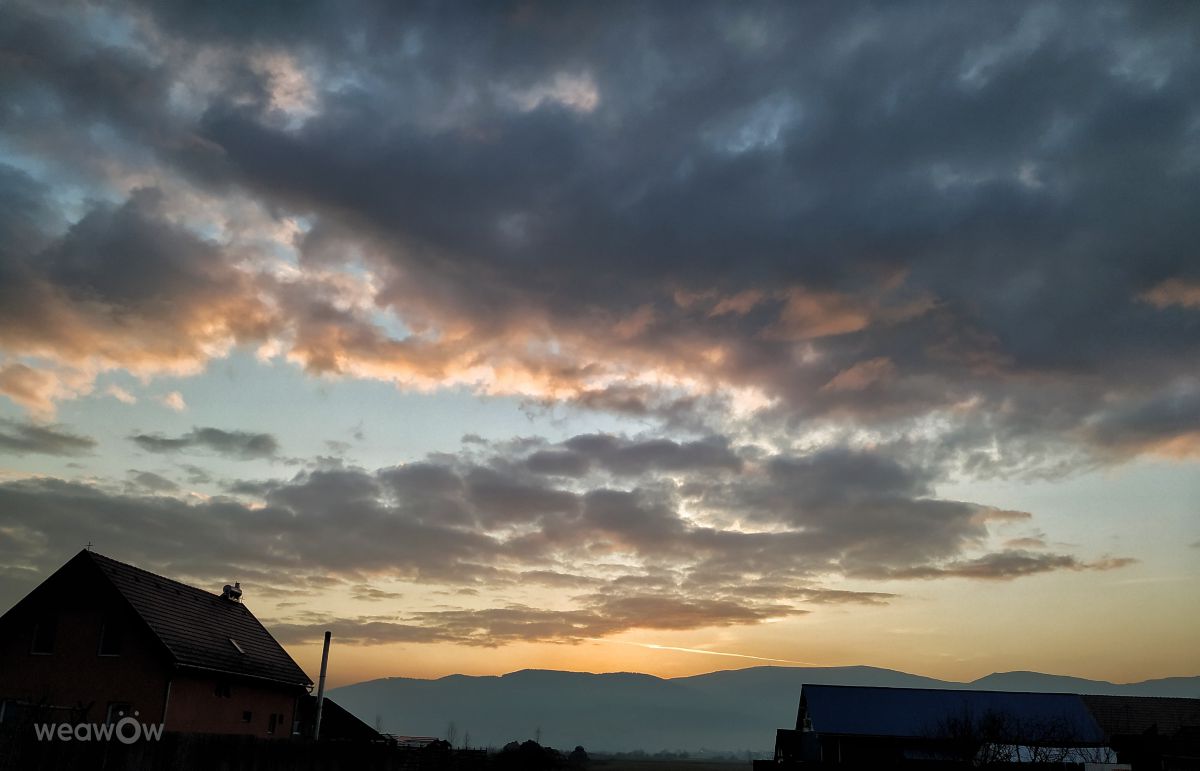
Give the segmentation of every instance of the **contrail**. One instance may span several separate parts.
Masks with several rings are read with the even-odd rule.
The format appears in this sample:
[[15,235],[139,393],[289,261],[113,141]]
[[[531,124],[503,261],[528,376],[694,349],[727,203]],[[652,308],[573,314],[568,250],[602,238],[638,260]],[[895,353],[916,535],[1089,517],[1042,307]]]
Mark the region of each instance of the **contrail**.
[[818,663],[767,657],[746,654],[734,653],[655,644],[600,639],[592,638],[597,642],[615,643],[645,648],[653,650],[660,650],[682,652],[687,653],[740,658],[769,662],[794,664],[806,666],[819,666]]

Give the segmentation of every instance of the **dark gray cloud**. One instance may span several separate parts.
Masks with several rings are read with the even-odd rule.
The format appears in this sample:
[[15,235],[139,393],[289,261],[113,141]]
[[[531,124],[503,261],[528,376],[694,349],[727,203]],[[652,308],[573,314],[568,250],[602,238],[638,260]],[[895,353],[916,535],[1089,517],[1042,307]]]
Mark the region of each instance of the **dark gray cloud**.
[[[830,604],[882,604],[896,599],[896,592],[827,587],[831,575],[871,581],[944,578],[1007,579],[1057,570],[1103,570],[1128,565],[1128,558],[996,548],[990,526],[1031,519],[1029,514],[931,497],[928,475],[885,455],[843,450],[788,457],[740,447],[747,460],[716,475],[707,464],[630,477],[622,466],[583,478],[551,476],[527,469],[530,456],[570,445],[610,446],[591,435],[555,444],[538,441],[470,445],[465,452],[371,472],[346,467],[306,470],[287,480],[226,485],[241,498],[184,499],[171,494],[173,482],[148,472],[138,473],[124,492],[52,479],[29,479],[0,484],[0,556],[47,571],[66,556],[57,550],[82,538],[115,556],[174,575],[197,576],[208,582],[240,576],[246,586],[315,588],[314,580],[350,585],[352,595],[371,602],[395,599],[389,592],[370,590],[373,578],[388,578],[456,589],[487,589],[494,606],[484,611],[410,615],[356,632],[356,639],[447,639],[490,646],[512,639],[580,639],[634,628],[686,628],[754,622]],[[505,595],[529,587],[566,590],[575,606],[566,612],[524,608],[515,616]]]
[[680,443],[666,439],[631,441],[609,435],[579,435],[563,443],[564,450],[595,464],[612,474],[631,475],[654,471],[739,470],[743,461],[730,448],[727,440],[721,437],[711,437],[705,440]]
[[0,453],[8,453],[20,455],[31,453],[66,456],[87,454],[95,447],[96,441],[92,438],[61,430],[57,427],[18,422],[0,418]]
[[1133,454],[1144,450],[1148,447],[1157,447],[1160,451],[1182,457],[1194,454],[1200,449],[1200,380],[1153,394],[1143,399],[1121,403],[1096,415],[1085,427],[1089,439],[1104,449],[1123,455]]
[[206,450],[228,457],[246,460],[274,457],[280,449],[274,435],[236,430],[230,431],[209,427],[201,427],[176,437],[169,437],[158,434],[134,434],[129,438],[143,450],[154,453],[172,453],[195,449]]
[[865,576],[909,579],[913,578],[924,579],[955,577],[990,580],[1008,580],[1020,577],[1059,570],[1104,570],[1117,569],[1135,563],[1135,559],[1106,557],[1090,562],[1081,561],[1071,555],[1033,553],[1019,550],[1008,550],[969,560],[953,561],[940,566],[922,566],[890,571],[867,569],[860,573]]
[[213,475],[207,470],[193,464],[181,464],[180,468],[185,474],[188,482],[195,484],[207,484],[214,481]]
[[[1111,19],[1093,18],[1085,30],[1058,6],[1019,5],[948,13],[876,8],[872,13],[821,14],[777,7],[743,15],[710,6],[685,22],[637,12],[574,19],[593,33],[572,55],[549,40],[561,14],[501,19],[489,34],[514,45],[448,57],[442,42],[483,20],[371,19],[422,30],[416,69],[436,85],[427,98],[435,111],[462,88],[482,88],[481,73],[518,91],[559,75],[597,98],[590,112],[568,93],[527,110],[485,90],[439,131],[416,106],[394,113],[410,82],[396,62],[370,58],[360,63],[370,74],[399,76],[389,87],[324,93],[328,108],[296,130],[273,127],[255,109],[214,109],[200,131],[221,150],[227,179],[302,207],[374,229],[385,243],[417,247],[419,262],[392,252],[408,287],[422,277],[438,282],[467,264],[483,278],[443,288],[443,301],[490,329],[512,328],[533,307],[568,325],[581,308],[615,323],[649,303],[654,319],[610,347],[629,355],[678,347],[686,358],[689,325],[715,346],[731,337],[748,344],[730,357],[720,374],[766,382],[783,394],[812,386],[778,354],[823,329],[853,336],[832,341],[826,383],[857,363],[890,356],[898,374],[962,378],[986,356],[1014,372],[1047,368],[1063,374],[1104,368],[1116,345],[1132,356],[1170,323],[1134,300],[1135,291],[1185,271],[1183,201],[1196,197],[1195,176],[1171,173],[1190,141],[1190,28],[1162,26],[1133,7],[1113,6]],[[866,328],[884,307],[866,308],[856,275],[863,263],[906,272],[910,296],[939,299],[937,317],[962,326],[961,340],[939,347],[935,317]],[[1173,227],[1147,229],[1111,191],[1116,180],[1137,186],[1137,199]],[[870,395],[876,409],[944,399],[914,385]],[[661,289],[689,289],[703,298],[690,314],[672,308]],[[1142,259],[1128,260],[1125,232],[1151,239]],[[1107,267],[1081,288],[1073,278],[1095,259]],[[832,390],[821,401],[865,408],[854,395]],[[780,284],[815,287],[800,299],[771,291]],[[629,56],[624,41],[644,39],[644,55]],[[727,302],[747,290],[763,293],[760,302]],[[1138,59],[1129,52],[1157,45],[1160,55]],[[396,286],[390,294],[399,304],[412,291]],[[1065,304],[1058,287],[1073,285]],[[1171,333],[1169,346],[1188,345]]]
[[366,584],[359,584],[352,587],[351,598],[359,600],[375,602],[390,600],[394,600],[403,597],[402,593],[388,591],[379,589]]
[[134,489],[139,488],[143,491],[153,494],[175,492],[179,490],[179,484],[155,472],[130,470],[129,474],[130,484]]
[[[192,373],[236,346],[268,345],[310,373],[391,380],[403,387],[462,387],[523,398],[531,413],[563,403],[643,421],[644,435],[470,443],[465,453],[369,472],[323,457],[292,479],[219,482],[232,497],[200,502],[40,479],[0,484],[1,549],[41,570],[59,560],[44,544],[69,544],[88,531],[135,561],[199,575],[257,564],[270,582],[319,568],[355,582],[368,573],[452,584],[456,591],[537,581],[582,592],[575,611],[553,612],[504,604],[485,615],[372,620],[373,634],[482,639],[565,639],[596,624],[593,596],[607,586],[631,604],[603,609],[618,619],[651,614],[633,597],[680,597],[671,619],[707,600],[707,619],[799,603],[889,601],[888,592],[837,593],[816,579],[1014,578],[1045,571],[1118,568],[1123,559],[1058,554],[1027,540],[996,548],[992,526],[1013,514],[935,495],[940,480],[1015,474],[1055,475],[1147,454],[1195,457],[1199,451],[1200,189],[1200,12],[1195,4],[941,3],[838,5],[692,3],[687,13],[652,5],[482,4],[463,10],[377,2],[260,4],[112,2],[101,19],[70,5],[11,2],[0,17],[0,135],[0,393],[40,416],[90,391],[98,371],[122,369],[144,377]],[[131,439],[149,453],[204,451],[236,458],[278,457],[272,435],[201,427],[176,437],[142,432]],[[12,425],[0,432],[0,445],[71,447]],[[595,567],[618,555],[631,567],[616,577]]]
[[277,489],[280,485],[279,481],[246,480],[233,480],[223,483],[224,491],[233,495],[248,496],[260,498]]
[[[52,350],[63,360],[100,348],[109,366],[155,371],[196,364],[221,344],[277,339],[308,371],[393,379],[402,384],[467,384],[488,390],[721,431],[739,389],[758,398],[758,431],[821,430],[830,422],[899,434],[940,421],[942,446],[968,474],[1052,473],[1147,452],[1194,453],[1193,430],[1134,407],[1195,383],[1198,362],[1194,202],[1200,198],[1196,129],[1199,19],[1193,6],[1105,2],[1080,11],[1061,3],[868,5],[827,10],[772,2],[747,9],[700,2],[683,15],[665,7],[487,6],[456,14],[367,3],[305,3],[279,11],[159,2],[112,5],[116,36],[66,10],[19,3],[6,15],[0,37],[22,66],[6,68],[0,128],[46,179],[10,167],[0,181],[10,313],[0,317],[0,344],[13,351]],[[242,236],[207,237],[230,226],[222,201],[260,212],[264,229],[299,217],[302,279],[255,274],[224,251]],[[567,477],[607,463],[640,468],[633,447],[606,456],[543,455],[530,467]],[[353,264],[377,276],[367,304],[348,304],[317,270]],[[54,196],[69,181],[120,191],[70,224]],[[33,374],[11,370],[5,392],[34,408]],[[697,448],[645,448],[650,463],[680,462]],[[166,180],[158,192],[131,192],[123,174]],[[398,338],[372,314],[390,312],[411,334]]]
[[577,435],[558,443],[549,443],[539,439],[526,439],[494,444],[478,439],[469,444],[492,448],[498,454],[491,459],[495,462],[515,452],[521,456],[520,468],[511,470],[518,473],[529,471],[541,475],[580,478],[590,473],[623,477],[649,476],[674,472],[690,473],[705,471],[716,474],[742,470],[745,460],[725,436],[711,435],[699,440],[684,441],[655,437],[637,437],[600,433]]
[[321,639],[325,630],[332,629],[339,639],[352,644],[377,644],[401,642],[446,642],[493,647],[514,642],[541,642],[574,643],[615,634],[635,628],[673,630],[753,624],[769,619],[800,615],[806,612],[792,607],[748,604],[663,596],[629,596],[616,598],[595,598],[579,610],[561,611],[537,609],[519,605],[479,610],[458,610],[425,612],[394,620],[369,617],[354,619],[326,619],[313,623],[272,623],[273,633],[285,643],[307,643]]

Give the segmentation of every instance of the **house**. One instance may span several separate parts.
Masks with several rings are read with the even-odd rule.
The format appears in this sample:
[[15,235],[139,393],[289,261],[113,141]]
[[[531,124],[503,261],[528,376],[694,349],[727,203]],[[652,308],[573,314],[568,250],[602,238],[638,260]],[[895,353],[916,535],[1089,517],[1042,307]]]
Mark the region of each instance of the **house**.
[[1121,768],[1105,734],[1081,696],[1070,694],[813,685],[802,685],[796,728],[778,730],[773,766],[835,766],[866,768],[903,767],[947,767],[1016,762],[1046,765],[1096,763],[1105,768]]
[[122,715],[134,715],[145,724],[163,724],[166,731],[281,737],[292,735],[300,700],[305,697],[313,682],[240,600],[240,589],[230,588],[219,594],[192,587],[84,549],[0,617],[0,721],[45,720],[97,723],[114,722]]

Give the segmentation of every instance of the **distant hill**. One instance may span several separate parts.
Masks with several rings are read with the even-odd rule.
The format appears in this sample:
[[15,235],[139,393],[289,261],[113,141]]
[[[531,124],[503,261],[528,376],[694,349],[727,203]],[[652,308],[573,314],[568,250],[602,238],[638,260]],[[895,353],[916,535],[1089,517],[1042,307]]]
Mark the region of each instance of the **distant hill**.
[[994,673],[969,683],[970,687],[985,690],[1050,692],[1139,696],[1155,696],[1193,698],[1200,697],[1200,677],[1172,677],[1127,684],[1115,684],[1110,682],[1024,671]]
[[1029,672],[994,673],[970,683],[949,682],[881,668],[859,666],[820,668],[798,667],[758,667],[670,679],[631,673],[597,674],[529,669],[500,676],[455,675],[433,680],[388,677],[330,690],[330,696],[372,726],[378,716],[387,732],[415,735],[446,736],[453,721],[459,743],[468,732],[473,746],[501,746],[509,741],[533,738],[540,728],[543,744],[569,749],[580,743],[590,750],[622,751],[707,750],[726,752],[771,752],[776,728],[794,726],[802,683],[910,687],[1200,697],[1200,677],[1180,677],[1125,684]]

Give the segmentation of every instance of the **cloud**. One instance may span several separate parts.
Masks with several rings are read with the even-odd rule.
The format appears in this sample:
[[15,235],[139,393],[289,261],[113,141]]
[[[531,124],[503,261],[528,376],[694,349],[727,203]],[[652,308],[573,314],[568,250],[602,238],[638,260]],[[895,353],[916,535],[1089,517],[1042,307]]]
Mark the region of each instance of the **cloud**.
[[116,385],[110,385],[105,391],[106,394],[111,396],[121,402],[127,404],[135,404],[138,400],[132,393]]
[[359,584],[352,588],[351,597],[357,600],[375,602],[398,599],[403,597],[403,593],[385,591],[366,584]]
[[47,420],[53,419],[58,401],[77,397],[91,390],[88,376],[61,370],[35,368],[20,362],[0,363],[0,392],[15,403],[27,409],[32,416]]
[[572,437],[557,447],[539,450],[526,457],[525,465],[529,470],[550,475],[579,476],[593,468],[621,476],[633,476],[649,472],[711,470],[739,471],[743,463],[723,437],[712,437],[700,441],[678,442],[668,439],[647,439],[635,440],[608,434],[588,434]]
[[939,566],[923,566],[891,571],[866,570],[862,575],[900,579],[926,579],[951,577],[990,580],[1007,580],[1064,569],[1076,571],[1094,570],[1103,571],[1121,568],[1136,563],[1136,559],[1105,557],[1091,562],[1081,561],[1070,555],[1033,553],[1017,549],[1011,549],[969,560],[955,561]]
[[895,367],[887,357],[878,357],[867,361],[857,363],[839,373],[820,389],[827,391],[861,391],[877,383],[885,381],[893,376],[895,372]]
[[[24,66],[5,75],[11,163],[0,172],[0,351],[0,391],[43,418],[60,402],[87,394],[99,373],[122,369],[144,378],[195,373],[239,345],[317,375],[384,380],[407,390],[466,389],[722,432],[734,423],[771,438],[825,438],[832,423],[871,436],[922,436],[970,474],[1062,473],[1192,440],[1165,427],[1156,440],[1114,446],[1088,427],[1187,376],[1200,348],[1181,320],[1195,304],[1194,246],[1200,231],[1186,203],[1196,198],[1193,90],[1200,64],[1187,29],[1138,4],[1117,3],[1080,21],[1052,7],[1021,3],[931,15],[900,7],[818,13],[800,6],[746,10],[754,37],[730,35],[726,8],[702,3],[684,24],[657,11],[448,18],[419,9],[364,6],[342,14],[318,3],[292,14],[262,9],[248,26],[227,7],[113,6],[130,39],[116,42],[66,13],[18,2],[6,17],[5,38]],[[408,39],[403,57],[343,44],[376,33]],[[563,456],[532,461],[565,475],[582,473],[581,459]],[[563,29],[588,28],[587,45],[565,48]],[[62,206],[80,188],[96,203]],[[506,41],[463,49],[461,39]]]
[[536,109],[547,102],[555,103],[579,112],[589,113],[595,110],[601,101],[596,84],[588,74],[576,75],[560,72],[547,81],[540,82],[519,90],[507,90],[506,97],[514,102],[522,112],[528,112]]
[[[0,351],[23,360],[0,363],[0,392],[40,415],[50,413],[55,402],[89,393],[98,374],[121,369],[144,378],[162,374],[183,375],[197,373],[207,361],[239,343],[264,339],[269,312],[253,287],[251,275],[233,264],[216,243],[203,239],[177,220],[164,193],[157,189],[143,188],[130,191],[121,205],[96,204],[63,232],[45,232],[23,240],[28,252],[11,247],[0,252]],[[24,174],[6,167],[0,170],[0,195],[34,197],[29,206],[50,207],[46,192]],[[184,407],[182,396],[173,391],[163,402],[174,410]]]
[[1130,456],[1142,453],[1150,453],[1172,457],[1200,456],[1200,381],[1188,379],[1138,400],[1122,402],[1094,416],[1083,429],[1091,442],[1106,451],[1119,456]]
[[1187,308],[1195,308],[1200,307],[1200,281],[1189,281],[1178,278],[1170,278],[1141,293],[1139,298],[1161,309],[1176,306]]
[[[122,490],[45,478],[0,483],[0,556],[49,570],[65,557],[48,546],[75,542],[81,533],[115,556],[162,572],[213,581],[237,573],[247,586],[317,586],[311,580],[335,581],[363,601],[395,599],[375,581],[410,582],[472,592],[482,606],[470,611],[409,606],[404,616],[346,634],[362,640],[433,639],[491,646],[518,639],[570,641],[633,629],[686,629],[756,623],[836,605],[880,605],[901,599],[861,581],[934,578],[1007,579],[1061,570],[1116,569],[1130,559],[994,548],[991,528],[1014,520],[980,504],[932,498],[932,474],[885,455],[844,449],[800,455],[771,454],[761,447],[737,447],[740,463],[714,472],[709,451],[679,456],[680,441],[662,456],[673,460],[658,470],[630,475],[624,463],[597,463],[584,476],[550,475],[527,468],[536,453],[574,451],[597,459],[648,443],[591,433],[555,444],[536,440],[468,444],[461,453],[370,471],[348,467],[314,468],[287,479],[225,484],[236,497],[181,497],[161,475],[136,471]],[[154,451],[173,452],[197,446],[243,452],[244,440],[205,444],[199,437],[226,436],[197,429],[180,437],[143,436],[139,443]],[[524,608],[514,594],[531,586],[568,592],[568,607]],[[729,442],[710,440],[705,446],[733,451]],[[839,580],[854,580],[854,589],[836,585]]]
[[855,604],[878,605],[886,604],[890,600],[894,599],[899,595],[883,592],[872,592],[854,591],[813,588],[806,591],[800,599],[810,603],[819,604]]
[[979,521],[986,522],[1013,523],[1031,519],[1033,515],[1029,512],[1023,511],[999,509],[994,507],[983,507],[977,512],[976,517]]
[[160,401],[166,406],[174,411],[181,412],[186,410],[187,406],[181,393],[177,391],[173,391],[161,397]]
[[376,617],[353,619],[326,619],[316,623],[272,623],[273,633],[283,642],[300,644],[322,639],[325,629],[332,629],[339,639],[352,644],[383,644],[401,642],[442,642],[491,647],[517,642],[579,643],[588,639],[605,637],[635,628],[674,631],[759,623],[771,618],[801,615],[804,611],[784,606],[747,606],[729,602],[660,597],[633,597],[594,599],[578,610],[567,611],[545,610],[516,605],[482,610],[449,610],[424,612],[396,620],[383,620]]
[[171,480],[154,472],[131,470],[129,473],[131,486],[141,489],[152,494],[156,493],[175,492],[179,490],[179,485]]
[[1006,540],[1003,545],[1009,549],[1019,550],[1038,549],[1046,548],[1047,545],[1042,537],[1026,536]]
[[[375,573],[476,591],[521,580],[659,593],[708,618],[735,618],[734,608],[888,600],[885,592],[819,593],[826,577],[997,578],[1117,566],[1121,561],[996,546],[997,531],[1032,516],[936,495],[947,477],[1058,475],[1149,454],[1196,458],[1195,245],[1200,239],[1195,121],[1200,63],[1189,22],[1150,6],[1120,2],[1079,14],[1042,4],[817,10],[801,5],[748,7],[732,35],[726,5],[701,2],[685,19],[658,9],[445,15],[407,4],[326,5],[112,4],[105,24],[82,23],[73,9],[16,1],[0,22],[11,67],[3,72],[5,161],[0,167],[0,394],[43,421],[64,401],[89,396],[104,373],[128,373],[142,382],[195,375],[236,349],[256,352],[263,367],[296,367],[312,377],[372,379],[424,392],[454,389],[519,398],[531,413],[562,407],[636,420],[645,433],[493,444],[371,472],[321,460],[291,480],[212,480],[230,496],[202,501],[44,480],[0,485],[11,557],[45,569],[55,562],[39,544],[73,542],[86,530],[163,570],[258,564],[274,578],[295,576],[305,564],[354,580]],[[148,453],[209,452],[240,459],[277,457],[274,435],[197,427],[178,436],[139,432],[131,440]],[[531,608],[486,618],[488,633],[570,636],[571,617]],[[413,635],[465,635],[469,617],[412,617]],[[581,599],[570,612],[586,628],[598,609]],[[405,40],[394,52],[345,41]],[[9,445],[40,441],[7,426]],[[629,568],[617,577],[599,567],[612,559]],[[521,609],[495,594],[491,611]],[[611,609],[632,619],[645,607]]]
[[352,445],[348,442],[337,440],[326,440],[324,443],[327,449],[332,453],[339,456],[344,455],[352,449]]
[[213,482],[214,478],[209,471],[193,464],[181,464],[180,468],[186,475],[187,481],[192,484],[207,484]]
[[229,431],[211,427],[200,427],[177,437],[169,437],[158,434],[135,434],[128,437],[143,450],[154,453],[172,453],[196,449],[209,450],[219,455],[244,460],[274,457],[280,448],[276,439],[272,434],[241,431]]
[[96,441],[92,438],[59,430],[54,427],[18,422],[0,418],[0,452],[22,455],[29,453],[68,456],[87,454],[96,446]]

